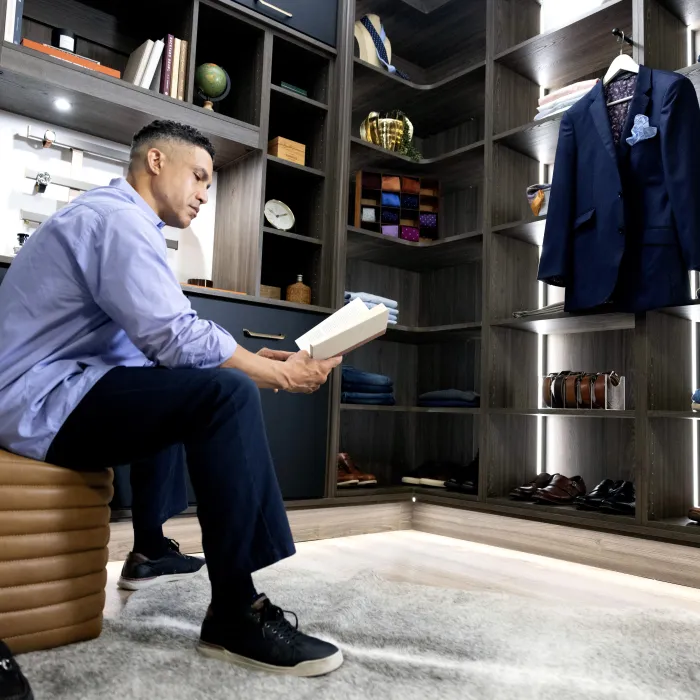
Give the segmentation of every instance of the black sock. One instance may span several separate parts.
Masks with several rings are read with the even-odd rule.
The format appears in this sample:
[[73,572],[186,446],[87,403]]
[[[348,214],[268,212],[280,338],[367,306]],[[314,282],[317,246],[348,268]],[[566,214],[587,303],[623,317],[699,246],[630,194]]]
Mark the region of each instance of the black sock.
[[212,598],[211,607],[216,617],[223,616],[237,616],[249,609],[257,595],[251,574],[237,574],[220,583],[212,584]]
[[163,533],[162,527],[156,528],[134,528],[134,544],[133,551],[147,557],[149,559],[157,559],[165,555],[168,549],[166,540]]

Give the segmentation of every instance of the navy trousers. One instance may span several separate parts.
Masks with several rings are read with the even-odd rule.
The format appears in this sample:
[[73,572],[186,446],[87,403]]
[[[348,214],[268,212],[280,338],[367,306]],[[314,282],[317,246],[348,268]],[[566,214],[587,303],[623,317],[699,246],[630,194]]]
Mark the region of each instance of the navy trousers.
[[173,512],[169,479],[182,479],[179,450],[184,450],[191,481],[196,494],[205,555],[213,590],[224,590],[228,581],[264,568],[296,552],[268,446],[258,388],[246,374],[232,369],[178,369],[117,367],[109,371],[88,393],[64,423],[50,447],[46,462],[78,470],[93,470],[131,463],[134,515],[142,520],[135,526],[158,527]]

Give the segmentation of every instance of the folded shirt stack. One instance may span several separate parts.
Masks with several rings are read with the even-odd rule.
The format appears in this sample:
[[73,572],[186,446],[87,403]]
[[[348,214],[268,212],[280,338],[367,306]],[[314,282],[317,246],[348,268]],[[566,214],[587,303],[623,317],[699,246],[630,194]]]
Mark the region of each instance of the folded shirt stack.
[[447,389],[423,393],[418,398],[418,405],[424,407],[452,407],[475,408],[480,406],[480,396],[477,392],[471,391],[462,391],[455,389]]
[[388,323],[391,325],[397,325],[399,312],[398,307],[398,302],[394,300],[389,299],[379,296],[363,292],[355,292],[345,291],[345,306],[357,298],[361,299],[369,309],[373,308],[380,304],[384,304],[389,310],[389,316]]
[[575,104],[597,84],[597,79],[582,81],[554,91],[544,97],[539,99],[538,113],[534,120],[537,121],[553,115],[567,110]]
[[349,365],[342,365],[341,403],[368,405],[380,405],[391,406],[395,405],[393,382],[391,378],[384,375],[364,372]]

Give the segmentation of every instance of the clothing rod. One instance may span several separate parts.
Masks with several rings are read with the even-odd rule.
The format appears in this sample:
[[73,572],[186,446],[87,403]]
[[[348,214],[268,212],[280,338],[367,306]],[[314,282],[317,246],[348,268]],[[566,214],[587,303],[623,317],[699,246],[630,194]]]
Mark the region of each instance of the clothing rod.
[[630,45],[634,45],[633,39],[617,27],[612,30],[612,34],[619,38],[624,40],[624,42]]
[[[91,142],[73,137],[69,137],[61,142],[54,141],[51,146],[67,150],[78,149],[89,155],[121,164],[128,164],[129,160],[129,152],[126,148],[124,151],[111,147],[98,145]],[[26,135],[18,132],[17,136],[32,141],[37,141],[43,144],[44,136],[32,132],[32,127],[28,125]]]

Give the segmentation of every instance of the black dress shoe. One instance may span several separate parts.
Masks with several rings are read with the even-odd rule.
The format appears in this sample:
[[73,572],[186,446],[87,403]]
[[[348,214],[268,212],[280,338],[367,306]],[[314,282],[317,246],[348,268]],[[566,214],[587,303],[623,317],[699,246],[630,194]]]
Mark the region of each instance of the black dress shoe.
[[580,510],[599,510],[604,500],[609,497],[612,493],[623,485],[624,481],[614,481],[610,479],[606,479],[601,482],[589,493],[576,499],[576,507]]
[[34,700],[34,696],[27,680],[6,644],[0,640],[0,699],[5,700]]
[[455,470],[452,477],[445,482],[445,488],[449,491],[458,492],[473,495],[477,494],[478,490],[479,468],[479,452],[476,456],[470,463]]
[[600,509],[603,512],[634,516],[636,512],[636,494],[633,482],[624,481],[620,487],[611,492],[607,498],[603,500]]

